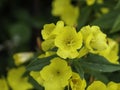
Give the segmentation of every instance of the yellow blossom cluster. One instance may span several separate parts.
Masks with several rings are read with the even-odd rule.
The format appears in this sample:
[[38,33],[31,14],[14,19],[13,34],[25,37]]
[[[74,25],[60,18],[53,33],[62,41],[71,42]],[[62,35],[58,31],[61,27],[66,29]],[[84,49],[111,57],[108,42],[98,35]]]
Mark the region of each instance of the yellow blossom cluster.
[[[57,57],[55,57],[50,60],[50,64],[43,67],[41,70],[37,71],[31,71],[30,74],[33,78],[35,80],[42,86],[43,86],[45,90],[65,90],[66,86],[68,89],[69,90],[86,90],[93,90],[102,89],[98,86],[100,86],[104,89],[101,90],[108,90],[107,87],[110,90],[113,90],[110,88],[117,87],[118,84],[116,83],[110,82],[107,86],[103,83],[99,81],[97,83],[96,81],[87,87],[86,88],[87,84],[85,79],[80,77],[80,75],[73,70],[69,62],[66,61],[77,58],[80,58],[84,56],[89,53],[97,54],[102,56],[106,58],[109,62],[116,64],[118,64],[118,43],[115,41],[107,37],[108,36],[104,33],[102,31],[98,26],[91,26],[89,25],[82,27],[78,32],[75,27],[67,25],[65,26],[63,21],[58,21],[56,24],[56,25],[53,23],[44,25],[44,26],[41,32],[42,36],[44,40],[42,43],[42,50],[46,53],[39,56],[38,57],[38,58],[42,58],[57,54]],[[114,89],[117,90],[117,89],[118,88]]]
[[66,59],[68,58],[70,59],[79,58],[87,54],[87,53],[91,53],[100,55],[106,58],[109,62],[114,63],[118,63],[118,43],[115,41],[107,37],[107,35],[103,33],[101,29],[97,26],[85,26],[81,28],[77,33],[77,30],[72,26],[65,26],[63,21],[58,21],[56,25],[52,23],[53,24],[46,24],[42,30],[42,36],[44,40],[42,43],[42,47],[43,51],[48,52],[48,51],[57,50],[56,53],[56,54],[62,58]]

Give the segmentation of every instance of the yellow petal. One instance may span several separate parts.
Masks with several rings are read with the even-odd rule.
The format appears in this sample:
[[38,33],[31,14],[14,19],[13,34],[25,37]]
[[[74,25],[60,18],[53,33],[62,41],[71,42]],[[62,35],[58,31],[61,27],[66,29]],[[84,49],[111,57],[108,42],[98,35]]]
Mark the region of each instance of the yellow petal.
[[6,78],[0,78],[0,90],[9,90],[7,83],[5,79]]
[[17,53],[13,55],[14,61],[16,66],[17,65],[18,66],[28,61],[28,59],[29,61],[31,57],[32,58],[34,54],[33,52],[23,52],[21,53]]
[[13,90],[23,90],[32,89],[33,87],[28,81],[28,77],[23,77],[23,73],[24,74],[26,70],[24,66],[22,66],[18,68],[14,68],[8,71],[8,74],[7,79],[10,86]]
[[107,49],[103,50],[104,51],[99,52],[99,55],[103,56],[110,62],[116,64],[118,64],[118,60],[119,58],[118,54],[119,46],[117,42],[109,38],[108,39],[108,45]]
[[45,51],[51,50],[51,49],[55,47],[54,43],[54,39],[49,39],[44,41],[43,41],[41,45],[42,46],[42,50]]
[[85,79],[81,79],[79,75],[80,74],[78,74],[74,72],[73,71],[72,78],[70,80],[70,86],[72,90],[85,90],[86,84],[86,83]]
[[111,83],[110,81],[107,85],[107,90],[119,90],[120,88],[120,83],[116,83],[111,81]]
[[90,85],[88,86],[87,90],[107,90],[106,85],[100,81],[95,81]]

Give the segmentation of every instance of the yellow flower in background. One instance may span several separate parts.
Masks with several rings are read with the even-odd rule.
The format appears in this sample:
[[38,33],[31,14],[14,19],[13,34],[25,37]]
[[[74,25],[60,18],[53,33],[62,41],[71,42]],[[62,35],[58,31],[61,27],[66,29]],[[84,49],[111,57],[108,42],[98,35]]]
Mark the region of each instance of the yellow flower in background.
[[106,14],[110,11],[109,8],[105,7],[102,7],[100,10],[102,14]]
[[72,90],[85,90],[86,85],[86,81],[83,79],[81,79],[78,73],[73,72],[72,76],[69,82],[70,82],[70,86]]
[[89,25],[84,27],[79,31],[82,33],[85,46],[85,47],[89,49],[89,52],[95,53],[99,53],[97,52],[104,50],[108,47],[107,43],[106,34],[103,33],[98,26],[92,26],[90,27]]
[[34,87],[28,82],[28,78],[27,77],[23,77],[23,73],[24,74],[26,70],[24,66],[18,68],[14,68],[8,71],[8,76],[7,77],[8,83],[12,89],[13,90],[26,90],[31,89]]
[[94,4],[96,0],[86,0],[87,5],[90,6]]
[[65,6],[65,8],[63,12],[60,17],[62,21],[63,20],[67,25],[73,26],[77,24],[77,22],[79,15],[79,7],[77,7],[70,5],[72,6]]
[[119,50],[119,46],[117,42],[109,38],[108,37],[108,42],[107,40],[108,45],[107,49],[103,50],[104,51],[99,52],[99,55],[104,56],[109,62],[117,64],[120,63],[118,61],[119,57],[118,54]]
[[107,85],[107,90],[120,90],[120,83],[116,83],[111,81],[111,83],[110,81]]
[[99,81],[94,81],[91,85],[90,84],[86,90],[107,90],[107,88],[105,84],[103,82]]
[[93,3],[94,5],[96,1],[97,4],[103,4],[104,2],[104,0],[86,0],[86,4],[89,6],[93,5]]
[[5,79],[6,78],[0,78],[0,90],[9,90],[9,88]]
[[104,0],[97,0],[95,1],[99,4],[103,4],[104,2]]
[[68,66],[67,62],[65,60],[58,58],[54,58],[53,60],[52,58],[50,65],[45,66],[40,72],[40,74],[42,78],[44,81],[43,85],[45,88],[45,90],[56,90],[54,89],[59,90],[64,90],[64,87],[68,85],[68,81],[72,75],[72,71],[70,67],[71,66]]
[[59,16],[61,20],[62,20],[68,25],[69,25],[73,26],[77,24],[77,22],[79,14],[79,8],[77,6],[73,6],[71,3],[71,0],[53,0],[52,7],[52,12],[53,16]]
[[65,7],[70,5],[71,0],[53,0],[52,5],[53,10],[52,8],[52,14],[55,16],[61,15],[62,12],[63,14],[63,12],[65,8]]
[[22,53],[17,53],[13,55],[14,61],[16,66],[17,65],[18,66],[30,60],[30,58],[32,58],[34,54],[33,52],[20,52]]
[[77,49],[80,49],[82,45],[82,37],[81,33],[77,33],[74,27],[67,26],[63,28],[63,32],[60,33],[55,39],[55,46],[58,47],[57,54],[61,57],[65,59],[66,58],[76,58],[77,57],[79,53],[78,53]]

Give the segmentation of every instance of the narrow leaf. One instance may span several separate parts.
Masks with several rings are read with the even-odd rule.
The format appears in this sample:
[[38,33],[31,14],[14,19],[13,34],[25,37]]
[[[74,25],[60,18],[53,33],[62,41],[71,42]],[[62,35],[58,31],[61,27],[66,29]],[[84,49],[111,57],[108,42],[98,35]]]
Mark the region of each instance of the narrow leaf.
[[43,58],[35,58],[37,59],[33,61],[27,66],[27,70],[32,71],[33,70],[34,71],[41,70],[44,66],[49,64],[51,59],[55,57],[55,55],[52,56]]
[[110,32],[110,33],[114,33],[115,32],[120,31],[120,15],[119,15],[116,20],[113,26],[111,31]]
[[108,29],[112,28],[113,25],[116,19],[116,18],[119,14],[120,13],[119,10],[115,10],[113,11],[109,12],[111,13],[106,14],[99,18],[95,20],[90,24],[95,25],[97,25],[101,27],[101,28]]
[[83,68],[85,68],[89,70],[89,69],[94,71],[105,72],[112,72],[120,70],[120,64],[113,64],[109,62],[108,63],[108,59],[107,61],[104,57],[98,55],[90,54],[90,55],[82,60],[80,60],[80,62]]
[[79,73],[80,76],[83,80],[84,76],[84,72],[79,62],[78,61],[74,61],[73,64],[76,72]]

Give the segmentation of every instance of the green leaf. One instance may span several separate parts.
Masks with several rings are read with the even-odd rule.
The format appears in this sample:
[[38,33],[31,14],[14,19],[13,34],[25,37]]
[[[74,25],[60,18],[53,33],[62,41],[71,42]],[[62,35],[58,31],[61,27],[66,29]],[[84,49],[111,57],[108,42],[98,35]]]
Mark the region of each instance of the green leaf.
[[117,16],[120,14],[119,10],[114,10],[110,12],[111,13],[106,14],[95,20],[90,24],[94,25],[97,25],[104,29],[111,29],[115,21]]
[[36,71],[40,70],[45,66],[49,64],[50,64],[50,60],[56,56],[54,54],[53,56],[42,58],[37,58],[30,63],[27,67],[27,70],[32,71]]
[[85,8],[81,9],[80,14],[80,18],[78,20],[78,28],[80,28],[85,25],[90,15],[91,11],[91,7],[83,7]]
[[83,80],[84,76],[84,72],[83,69],[80,64],[77,60],[74,60],[73,62],[73,66],[76,72],[79,73],[80,76]]
[[88,69],[89,71],[89,69],[93,71],[106,72],[112,72],[120,70],[120,65],[118,64],[113,64],[109,62],[108,63],[108,59],[107,61],[104,57],[94,54],[96,55],[93,54],[88,55],[85,59],[84,57],[83,60],[80,60],[81,66],[84,68]]
[[120,13],[116,20],[113,26],[111,31],[110,32],[110,33],[114,33],[115,32],[120,31]]

